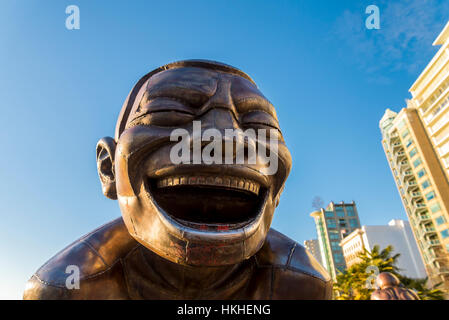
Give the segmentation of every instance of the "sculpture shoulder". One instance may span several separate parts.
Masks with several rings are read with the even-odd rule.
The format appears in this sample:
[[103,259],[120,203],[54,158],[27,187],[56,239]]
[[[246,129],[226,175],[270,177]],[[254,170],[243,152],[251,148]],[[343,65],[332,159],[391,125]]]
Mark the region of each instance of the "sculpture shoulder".
[[262,270],[265,269],[266,277],[272,277],[265,282],[271,285],[266,289],[271,291],[270,298],[275,299],[331,299],[332,295],[332,281],[328,273],[304,247],[293,240],[273,229],[270,229],[265,243],[259,252],[255,255],[257,268]]
[[[129,234],[121,218],[119,218],[102,226],[79,239],[58,253],[43,265],[31,278],[28,282],[24,294],[23,299],[120,299],[127,298],[126,285],[120,260],[139,245]],[[72,280],[79,274],[79,288],[69,289],[66,284],[66,280],[73,285]],[[97,289],[104,285],[106,281],[108,285],[108,293]]]

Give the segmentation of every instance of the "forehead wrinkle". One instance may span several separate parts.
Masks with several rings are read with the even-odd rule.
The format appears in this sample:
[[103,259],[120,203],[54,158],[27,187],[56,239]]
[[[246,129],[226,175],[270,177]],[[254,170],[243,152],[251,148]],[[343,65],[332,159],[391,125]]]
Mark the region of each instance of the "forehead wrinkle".
[[154,98],[164,96],[171,96],[183,98],[187,99],[189,94],[197,95],[201,95],[207,97],[209,97],[213,94],[194,86],[181,86],[178,84],[170,83],[166,83],[147,88],[147,93],[149,98]]
[[176,84],[180,86],[189,86],[193,87],[200,88],[207,90],[214,86],[213,82],[217,81],[218,76],[218,72],[206,69],[189,67],[181,68],[167,70],[162,72],[151,77],[147,85],[148,88],[155,86],[171,84]]

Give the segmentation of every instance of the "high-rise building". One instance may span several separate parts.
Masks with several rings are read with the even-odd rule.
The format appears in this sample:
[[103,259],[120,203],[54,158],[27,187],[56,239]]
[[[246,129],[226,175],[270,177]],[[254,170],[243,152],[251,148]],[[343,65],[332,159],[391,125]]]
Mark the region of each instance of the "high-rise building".
[[449,250],[449,226],[448,222],[449,196],[449,185],[444,172],[426,133],[416,110],[412,108],[402,109],[398,114],[388,109],[380,123],[383,138],[382,143],[393,175],[422,257],[428,276],[434,284],[443,281],[449,290],[449,264],[447,250]]
[[434,46],[441,46],[438,51],[414,83],[409,90],[413,98],[408,101],[408,106],[416,109],[418,113],[438,159],[445,174],[449,179],[449,21],[440,34],[433,43]]
[[433,44],[442,46],[409,90],[412,95],[412,99],[407,101],[407,108],[401,110],[398,114],[387,109],[379,124],[382,132],[382,143],[404,206],[410,221],[412,229],[425,265],[427,274],[433,283],[443,282],[445,288],[449,293],[449,214],[449,114],[449,22]]
[[311,215],[314,218],[316,226],[321,256],[322,265],[326,268],[335,281],[338,271],[343,272],[346,268],[346,264],[344,258],[343,253],[339,244],[342,239],[358,228],[360,228],[360,222],[355,202],[349,203],[341,202],[337,204],[331,201],[328,206],[317,211],[312,212]]
[[309,251],[320,264],[323,265],[323,263],[321,259],[321,253],[318,240],[316,239],[313,239],[309,240],[305,240],[304,243],[305,248]]
[[399,253],[400,255],[397,261],[397,265],[401,270],[401,274],[411,278],[423,278],[427,276],[424,265],[411,229],[409,222],[402,220],[391,220],[387,225],[365,226],[355,230],[340,242],[345,259],[348,268],[354,264],[360,261],[358,255],[365,250],[370,251],[377,245],[381,250],[390,245],[393,247],[393,255]]

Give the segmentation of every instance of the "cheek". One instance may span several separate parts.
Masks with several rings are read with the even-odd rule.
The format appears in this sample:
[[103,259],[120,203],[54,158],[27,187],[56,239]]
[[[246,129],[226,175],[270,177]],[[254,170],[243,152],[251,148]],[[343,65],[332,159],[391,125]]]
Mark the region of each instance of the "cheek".
[[115,171],[117,192],[119,196],[129,197],[138,194],[139,190],[140,181],[142,177],[142,164],[146,157],[166,143],[168,144],[171,130],[162,128],[154,128],[138,126],[124,131],[117,144],[115,156]]
[[170,158],[170,153],[173,147],[173,142],[163,146],[152,152],[148,158],[143,165],[143,169],[146,176],[152,177],[156,177],[160,174],[160,170],[165,168],[172,167],[173,163]]

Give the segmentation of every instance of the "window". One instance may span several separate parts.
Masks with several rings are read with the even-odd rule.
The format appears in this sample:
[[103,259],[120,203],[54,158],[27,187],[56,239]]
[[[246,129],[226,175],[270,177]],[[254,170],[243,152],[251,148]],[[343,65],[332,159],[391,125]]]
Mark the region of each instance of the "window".
[[407,148],[413,143],[412,139],[409,139],[406,144],[406,148]]
[[336,264],[340,264],[343,263],[344,259],[343,261],[343,257],[341,253],[335,253],[334,255],[334,259]]
[[426,173],[425,169],[422,169],[417,173],[419,178],[423,177]]
[[348,216],[355,216],[354,208],[352,207],[346,207],[346,211]]
[[434,192],[435,191],[432,191],[430,192],[425,195],[427,200],[429,201],[435,198],[436,196]]
[[334,213],[331,211],[325,211],[325,216],[328,217],[334,217]]
[[331,244],[332,250],[339,250],[340,248],[339,243],[334,241],[332,241]]
[[429,181],[427,180],[425,181],[421,184],[423,189],[425,189],[429,187],[430,185]]
[[431,208],[432,213],[438,212],[441,208],[439,204],[440,203],[435,203],[434,205],[430,206],[430,210]]
[[336,213],[338,217],[344,217],[345,215],[345,214],[342,207],[336,207]]
[[407,137],[409,133],[408,129],[406,129],[402,134],[402,138],[403,138]]
[[338,240],[340,239],[337,231],[335,231],[331,230],[330,232],[329,230],[329,238],[332,240]]
[[441,225],[445,223],[446,222],[444,217],[442,216],[440,216],[435,219],[435,220],[437,224],[437,225]]
[[327,219],[327,226],[330,228],[336,228],[336,221],[333,219]]
[[440,232],[440,233],[443,239],[446,238],[448,238],[449,236],[449,230],[447,229],[444,230]]
[[413,148],[409,153],[410,158],[412,158],[415,154],[416,156],[417,151],[416,148]]
[[345,219],[339,219],[339,226],[342,227],[346,227],[346,223]]
[[413,163],[413,164],[415,168],[421,164],[422,162],[421,158],[416,159]]
[[356,228],[358,227],[358,223],[357,219],[352,218],[352,219],[349,220],[350,227],[352,228]]

